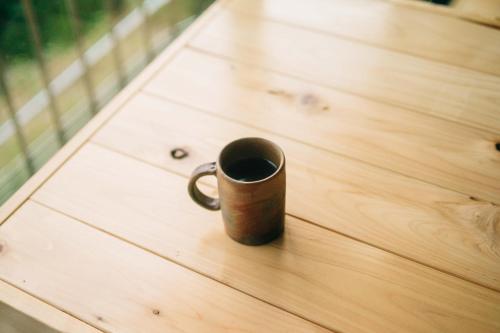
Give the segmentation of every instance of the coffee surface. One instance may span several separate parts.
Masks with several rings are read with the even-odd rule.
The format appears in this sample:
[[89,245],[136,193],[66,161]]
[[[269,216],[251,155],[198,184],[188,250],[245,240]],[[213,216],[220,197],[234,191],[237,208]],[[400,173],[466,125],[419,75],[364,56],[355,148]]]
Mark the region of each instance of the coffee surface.
[[230,177],[236,180],[241,181],[248,182],[260,180],[268,177],[274,173],[277,169],[277,166],[272,162],[266,159],[260,158],[248,158],[244,159],[238,160],[228,165],[225,169],[226,174]]

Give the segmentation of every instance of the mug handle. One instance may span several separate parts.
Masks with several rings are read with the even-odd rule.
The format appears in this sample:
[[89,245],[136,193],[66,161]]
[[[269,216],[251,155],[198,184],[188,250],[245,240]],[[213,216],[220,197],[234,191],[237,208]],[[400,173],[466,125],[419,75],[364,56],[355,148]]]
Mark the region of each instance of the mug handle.
[[213,198],[206,195],[200,191],[196,184],[197,180],[203,176],[212,175],[216,175],[216,162],[211,162],[198,166],[193,172],[190,178],[188,186],[188,191],[190,196],[196,203],[205,208],[211,210],[220,210],[220,200],[217,198]]

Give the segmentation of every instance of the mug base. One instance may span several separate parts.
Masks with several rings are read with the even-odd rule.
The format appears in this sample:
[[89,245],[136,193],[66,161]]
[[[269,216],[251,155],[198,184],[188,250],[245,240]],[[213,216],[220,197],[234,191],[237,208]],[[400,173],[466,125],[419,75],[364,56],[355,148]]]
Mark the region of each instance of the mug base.
[[284,230],[284,225],[282,225],[280,229],[274,230],[274,231],[264,235],[256,236],[234,237],[230,234],[226,233],[230,238],[237,242],[245,245],[254,246],[263,245],[272,241],[281,236]]

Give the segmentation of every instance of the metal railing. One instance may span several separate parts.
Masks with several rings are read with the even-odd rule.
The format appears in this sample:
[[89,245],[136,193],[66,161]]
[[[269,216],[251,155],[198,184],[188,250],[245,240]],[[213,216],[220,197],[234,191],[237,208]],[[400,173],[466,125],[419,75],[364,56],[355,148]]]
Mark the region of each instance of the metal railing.
[[[41,112],[47,112],[51,127],[44,131],[46,137],[55,137],[51,144],[60,147],[77,131],[68,132],[68,123],[64,121],[67,111],[61,104],[58,99],[68,87],[78,81],[82,84],[84,92],[82,98],[85,102],[83,108],[81,102],[77,105],[87,113],[86,120],[90,119],[113,95],[110,91],[116,92],[125,86],[132,76],[153,59],[160,50],[164,47],[197,15],[212,1],[198,0],[199,9],[191,15],[184,17],[169,28],[167,37],[158,38],[154,33],[151,20],[155,13],[175,0],[150,0],[143,1],[135,0],[135,5],[127,16],[118,17],[112,7],[112,0],[106,0],[108,18],[106,34],[92,45],[86,48],[78,4],[76,0],[63,0],[66,8],[74,42],[77,58],[55,78],[50,77],[36,9],[31,0],[21,0],[23,13],[33,52],[34,58],[41,80],[41,89],[27,102],[16,109],[6,73],[8,69],[5,57],[0,53],[0,93],[3,98],[6,120],[0,124],[0,145],[15,138],[18,149],[15,163],[0,165],[0,204],[49,158],[37,158],[37,151],[43,151],[44,144],[38,143],[51,141],[41,135],[33,140],[28,138],[26,126]],[[95,82],[91,75],[92,69],[102,58],[110,56],[113,62],[115,78],[114,83],[105,90],[103,82]],[[136,33],[141,36],[142,52],[140,59],[131,64],[129,59],[124,57],[122,50],[129,35]],[[81,127],[85,122],[79,121],[76,127]],[[53,152],[41,154],[50,156]],[[78,117],[82,118],[80,109]]]

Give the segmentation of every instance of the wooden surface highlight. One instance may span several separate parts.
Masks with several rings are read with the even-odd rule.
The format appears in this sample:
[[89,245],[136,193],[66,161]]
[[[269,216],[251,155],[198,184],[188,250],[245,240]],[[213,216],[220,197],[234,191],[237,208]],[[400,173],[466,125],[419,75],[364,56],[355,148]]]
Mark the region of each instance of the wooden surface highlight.
[[500,77],[477,72],[463,68],[436,62],[336,37],[261,19],[233,10],[226,10],[194,38],[190,45],[203,51],[220,55],[259,67],[277,71],[380,101],[480,128],[496,133],[500,133]]
[[[314,30],[392,50],[398,51],[441,62],[500,76],[500,30],[493,29],[454,17],[448,17],[435,13],[426,12],[406,6],[396,6],[392,3],[382,0],[276,0],[256,1],[236,0],[231,2],[231,7],[253,16]],[[417,1],[405,0],[412,3]],[[477,2],[477,0],[467,2]]]

